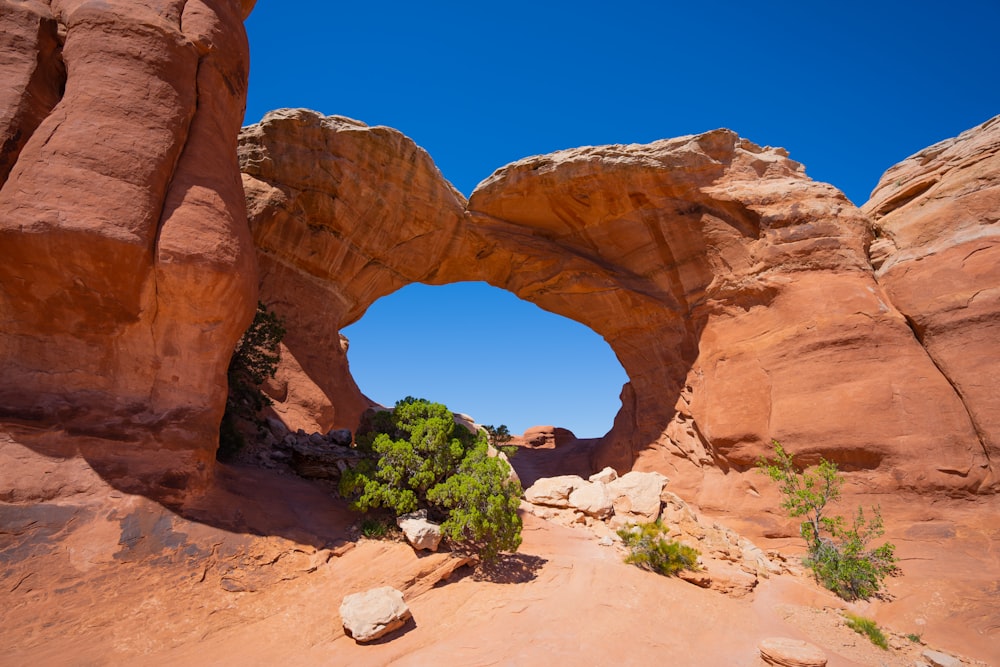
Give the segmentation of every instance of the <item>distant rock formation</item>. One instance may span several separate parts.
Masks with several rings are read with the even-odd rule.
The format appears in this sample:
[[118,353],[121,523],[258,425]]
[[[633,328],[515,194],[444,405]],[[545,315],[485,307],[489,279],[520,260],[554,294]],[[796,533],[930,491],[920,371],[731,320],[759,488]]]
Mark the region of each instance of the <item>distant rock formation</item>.
[[110,439],[83,452],[110,474],[126,471],[133,483],[159,494],[200,485],[209,477],[225,397],[226,369],[233,346],[253,314],[256,293],[254,259],[234,149],[245,104],[249,55],[243,20],[254,3],[246,0],[165,0],[157,3],[40,1],[14,2],[0,2],[4,60],[0,67],[0,256],[0,417]]
[[295,361],[327,394],[334,425],[351,427],[366,403],[349,374],[338,330],[357,320],[372,302],[410,282],[437,284],[480,279],[590,327],[608,341],[631,379],[622,392],[623,408],[595,455],[594,466],[683,471],[682,477],[696,481],[703,470],[746,470],[777,438],[808,462],[823,456],[850,470],[876,471],[874,483],[885,488],[976,490],[991,482],[988,457],[962,396],[928,355],[875,277],[867,256],[872,238],[870,220],[833,187],[812,181],[781,149],[762,148],[726,130],[638,145],[579,148],[525,159],[498,170],[476,189],[468,203],[442,178],[427,155],[397,131],[304,110],[278,110],[242,132],[239,149],[265,300],[289,317],[289,346]]

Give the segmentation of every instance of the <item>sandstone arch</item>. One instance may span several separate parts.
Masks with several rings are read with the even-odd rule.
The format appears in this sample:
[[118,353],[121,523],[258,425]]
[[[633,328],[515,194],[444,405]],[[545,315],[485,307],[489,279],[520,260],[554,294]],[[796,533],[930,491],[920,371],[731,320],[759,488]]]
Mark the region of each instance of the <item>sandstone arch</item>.
[[434,284],[480,279],[593,329],[608,341],[631,379],[622,392],[623,407],[597,454],[595,465],[670,467],[695,484],[705,473],[747,468],[772,437],[789,442],[806,457],[821,454],[855,470],[878,470],[881,487],[978,488],[989,472],[982,445],[957,396],[875,281],[867,256],[870,233],[867,218],[833,187],[812,181],[782,150],[759,147],[726,130],[633,146],[585,147],[522,160],[501,169],[480,184],[468,202],[440,176],[428,155],[397,131],[303,110],[280,110],[242,132],[239,153],[260,268],[262,296],[292,321],[287,341],[292,360],[311,379],[313,408],[324,406],[327,425],[353,426],[366,401],[350,377],[339,332],[378,298],[412,281]]

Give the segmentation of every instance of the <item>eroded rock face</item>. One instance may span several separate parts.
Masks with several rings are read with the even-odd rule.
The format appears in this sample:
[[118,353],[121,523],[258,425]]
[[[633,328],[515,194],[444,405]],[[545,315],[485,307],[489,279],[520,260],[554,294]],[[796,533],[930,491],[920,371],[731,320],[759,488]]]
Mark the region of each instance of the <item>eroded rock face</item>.
[[[326,418],[317,426],[322,430],[336,425],[354,429],[362,412],[371,405],[351,379],[339,330],[358,319],[372,302],[412,282],[429,282],[447,260],[464,221],[465,198],[443,179],[428,154],[398,131],[299,109],[272,111],[259,124],[244,128],[240,138],[239,154],[261,279],[261,297],[289,323],[282,366],[294,365],[307,375],[325,397]],[[279,400],[278,410],[295,411]]]
[[0,10],[5,58],[0,96],[0,255],[0,404],[4,417],[110,438],[115,444],[90,449],[87,456],[112,460],[111,468],[125,466],[135,479],[179,490],[204,479],[209,471],[225,397],[225,370],[233,345],[252,315],[255,297],[254,260],[234,148],[245,101],[249,45],[241,22],[253,3],[239,0],[159,0],[155,2],[3,1]]
[[[874,220],[879,239],[871,250],[878,280],[897,307],[905,316],[936,365],[955,387],[974,425],[982,451],[994,461],[1000,460],[1000,394],[995,383],[1000,374],[1000,151],[1000,115],[975,128],[923,150],[886,171],[864,209]],[[973,477],[981,475],[982,456],[975,456],[955,472]]]
[[762,148],[725,130],[640,145],[579,148],[521,160],[495,172],[465,201],[435,170],[428,156],[397,132],[302,110],[281,110],[243,131],[240,156],[267,301],[292,316],[289,335],[296,362],[327,392],[337,424],[352,428],[365,403],[334,343],[339,329],[355,321],[373,301],[409,282],[444,283],[480,279],[590,327],[609,342],[629,376],[615,424],[598,449],[593,468],[676,470],[679,489],[697,484],[702,470],[747,470],[776,438],[809,463],[822,455],[849,470],[874,470],[873,484],[886,488],[978,489],[988,477],[987,459],[962,400],[916,339],[906,321],[874,277],[868,257],[870,220],[833,187],[812,181],[781,149]]

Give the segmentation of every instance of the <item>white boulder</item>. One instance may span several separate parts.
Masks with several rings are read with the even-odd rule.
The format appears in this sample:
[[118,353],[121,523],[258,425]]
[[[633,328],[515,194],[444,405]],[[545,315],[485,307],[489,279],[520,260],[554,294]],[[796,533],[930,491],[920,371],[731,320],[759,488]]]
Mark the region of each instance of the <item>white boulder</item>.
[[608,483],[607,487],[611,496],[615,515],[618,521],[651,522],[659,519],[661,508],[661,495],[669,479],[658,472],[643,472],[631,471]]
[[375,640],[403,626],[411,616],[411,612],[403,600],[403,594],[394,588],[386,586],[346,596],[339,607],[344,630],[359,643]]
[[554,507],[566,508],[570,506],[569,499],[570,495],[575,489],[587,484],[581,477],[574,475],[565,475],[549,478],[540,478],[524,492],[524,497],[529,503]]
[[604,519],[610,516],[613,510],[613,503],[607,485],[603,483],[585,482],[580,486],[575,488],[569,495],[568,502],[570,507],[581,511],[585,514],[600,519]]
[[607,484],[619,477],[617,473],[612,467],[606,467],[599,472],[592,474],[589,478],[589,482],[598,482]]
[[407,540],[415,550],[421,550],[436,551],[441,541],[442,537],[440,526],[428,520],[426,510],[419,510],[415,512],[403,515],[397,518],[397,524],[402,531]]

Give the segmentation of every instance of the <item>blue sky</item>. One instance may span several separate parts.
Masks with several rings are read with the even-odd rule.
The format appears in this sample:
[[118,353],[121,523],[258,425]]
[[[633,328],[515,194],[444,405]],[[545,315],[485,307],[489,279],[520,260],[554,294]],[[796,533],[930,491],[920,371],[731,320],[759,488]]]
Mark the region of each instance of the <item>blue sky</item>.
[[[724,2],[720,3],[547,1],[491,3],[448,2],[288,3],[260,0],[246,25],[251,42],[251,73],[246,123],[256,122],[269,109],[300,106],[398,128],[428,150],[446,178],[467,195],[496,168],[523,157],[581,145],[642,142],[727,127],[758,143],[785,147],[813,179],[833,183],[861,205],[885,169],[920,149],[1000,114],[1000,51],[996,39],[1000,5],[996,0],[935,2]],[[594,333],[486,285],[413,286],[383,299],[345,333],[351,340],[350,364],[360,387],[371,397],[388,404],[408,394],[439,400],[486,423],[506,423],[515,433],[540,422],[569,427],[581,436],[598,436],[610,428],[625,377],[606,344]],[[447,315],[438,326],[424,325],[420,342],[399,327],[401,313],[437,311]],[[405,359],[415,349],[428,361],[425,367]],[[468,313],[471,320],[456,323],[455,313]]]

